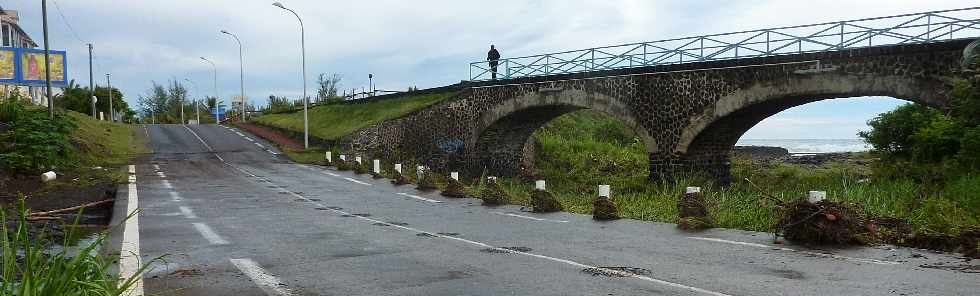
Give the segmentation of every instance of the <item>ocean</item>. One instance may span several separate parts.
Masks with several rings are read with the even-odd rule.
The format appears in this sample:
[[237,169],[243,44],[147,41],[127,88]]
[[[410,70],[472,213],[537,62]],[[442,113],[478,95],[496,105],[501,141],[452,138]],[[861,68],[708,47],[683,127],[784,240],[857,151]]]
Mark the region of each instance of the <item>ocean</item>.
[[786,148],[790,153],[805,154],[843,152],[853,152],[868,151],[871,147],[861,139],[740,139],[736,145],[739,146],[769,146]]

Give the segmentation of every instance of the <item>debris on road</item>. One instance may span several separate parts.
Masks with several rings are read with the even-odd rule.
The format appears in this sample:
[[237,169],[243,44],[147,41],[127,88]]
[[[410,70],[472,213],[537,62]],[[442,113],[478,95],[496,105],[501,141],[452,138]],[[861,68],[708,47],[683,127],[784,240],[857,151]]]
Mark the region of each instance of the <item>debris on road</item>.
[[613,220],[620,219],[620,216],[618,214],[618,209],[615,203],[608,197],[600,196],[595,199],[593,203],[593,219],[598,220]]
[[586,268],[581,271],[584,273],[590,274],[593,276],[620,277],[628,277],[636,275],[645,276],[652,274],[651,270],[643,268],[620,266],[621,267],[605,266]]
[[802,198],[787,204],[777,225],[787,240],[802,243],[827,244],[869,244],[873,239],[869,230],[869,221],[860,205],[823,200],[813,203],[804,198]]
[[463,183],[455,179],[450,178],[445,189],[440,194],[447,197],[458,198],[467,198],[468,196],[466,192],[466,188]]
[[551,193],[546,190],[540,190],[536,189],[531,192],[530,199],[532,208],[532,212],[541,213],[553,212],[562,211],[563,209],[561,204]]

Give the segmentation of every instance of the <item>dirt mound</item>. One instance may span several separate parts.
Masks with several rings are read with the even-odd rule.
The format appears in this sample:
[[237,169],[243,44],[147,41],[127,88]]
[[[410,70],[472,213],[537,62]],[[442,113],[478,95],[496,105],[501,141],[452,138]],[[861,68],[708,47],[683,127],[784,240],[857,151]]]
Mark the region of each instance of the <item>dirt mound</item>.
[[561,203],[549,192],[545,190],[533,190],[530,197],[531,204],[533,212],[542,213],[562,211],[563,209]]
[[800,199],[793,202],[786,204],[781,217],[778,221],[778,229],[782,231],[784,237],[788,240],[801,243],[824,244],[866,244],[871,241],[869,221],[860,205],[834,202],[827,200],[812,203],[804,199]]
[[395,174],[391,182],[392,184],[397,186],[399,185],[403,185],[407,184],[412,183],[410,179],[404,175],[396,171],[395,170]]
[[463,183],[457,180],[450,178],[446,187],[440,194],[447,197],[458,198],[465,198],[469,196],[467,196],[465,187]]
[[680,229],[687,230],[701,230],[711,228],[713,223],[709,215],[709,210],[710,204],[701,192],[683,193],[677,204],[679,217],[677,224]]
[[618,214],[618,208],[615,204],[610,198],[606,197],[597,197],[593,203],[593,219],[598,220],[615,220],[621,218]]
[[480,194],[480,197],[483,201],[482,205],[489,206],[497,206],[506,204],[511,200],[509,193],[506,192],[501,185],[497,183],[496,178],[492,177],[489,177],[486,184]]

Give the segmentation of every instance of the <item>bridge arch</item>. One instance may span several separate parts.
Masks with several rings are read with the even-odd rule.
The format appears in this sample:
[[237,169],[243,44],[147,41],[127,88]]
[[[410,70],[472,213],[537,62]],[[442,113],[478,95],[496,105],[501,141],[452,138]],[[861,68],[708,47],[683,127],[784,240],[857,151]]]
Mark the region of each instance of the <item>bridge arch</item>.
[[484,170],[491,174],[503,176],[515,175],[528,165],[530,140],[533,132],[559,116],[580,110],[589,109],[607,114],[621,122],[632,130],[642,139],[647,152],[651,155],[660,152],[656,140],[641,126],[628,105],[613,97],[600,93],[576,89],[542,89],[537,91],[504,100],[499,104],[492,106],[479,117],[471,137],[466,142],[467,157],[471,173],[480,173]]
[[820,74],[816,75],[802,75],[773,83],[759,83],[723,96],[697,116],[682,130],[680,139],[671,153],[673,163],[651,168],[657,176],[667,176],[678,173],[677,169],[707,173],[723,183],[730,182],[730,153],[737,141],[749,130],[765,119],[790,108],[822,100],[866,96],[885,96],[942,109],[947,107],[946,87],[941,81],[924,77]]

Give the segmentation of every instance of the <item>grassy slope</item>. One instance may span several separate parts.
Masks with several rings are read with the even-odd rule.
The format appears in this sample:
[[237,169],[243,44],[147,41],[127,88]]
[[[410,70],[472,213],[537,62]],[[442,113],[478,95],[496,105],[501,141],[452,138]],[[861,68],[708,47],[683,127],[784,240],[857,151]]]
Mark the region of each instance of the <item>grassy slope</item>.
[[[341,105],[329,105],[316,107],[309,110],[309,117],[310,131],[312,136],[324,139],[337,139],[357,130],[383,121],[401,116],[451,97],[455,93],[440,93],[438,94],[418,95],[361,104]],[[301,111],[292,113],[270,114],[261,116],[255,120],[259,123],[300,132],[303,131],[303,115]]]
[[[71,140],[78,145],[74,155],[77,165],[59,172],[60,177],[53,182],[45,184],[45,190],[50,190],[58,188],[88,186],[93,184],[107,182],[125,182],[126,175],[116,168],[132,163],[133,159],[140,154],[149,152],[145,142],[146,138],[141,136],[138,126],[100,121],[93,119],[89,116],[72,111],[67,111],[66,114],[75,122],[78,127],[70,136]],[[91,167],[102,167],[106,170],[95,170]]]

